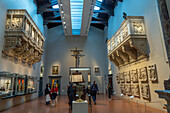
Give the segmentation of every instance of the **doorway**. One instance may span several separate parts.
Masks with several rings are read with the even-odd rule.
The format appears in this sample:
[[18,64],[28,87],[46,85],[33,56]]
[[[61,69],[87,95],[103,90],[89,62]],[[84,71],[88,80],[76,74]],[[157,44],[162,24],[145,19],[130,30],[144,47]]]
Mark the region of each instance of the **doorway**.
[[61,90],[59,89],[61,89],[60,85],[61,87],[61,76],[56,76],[58,77],[54,76],[50,76],[52,77],[49,77],[49,81],[51,88],[55,85],[54,84],[55,82],[58,88],[58,92],[60,96]]

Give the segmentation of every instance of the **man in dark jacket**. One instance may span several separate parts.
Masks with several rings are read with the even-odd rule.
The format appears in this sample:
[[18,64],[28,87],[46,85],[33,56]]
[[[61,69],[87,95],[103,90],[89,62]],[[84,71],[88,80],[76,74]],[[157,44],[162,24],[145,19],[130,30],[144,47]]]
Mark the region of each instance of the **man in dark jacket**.
[[67,93],[68,91],[69,100],[69,104],[71,108],[72,111],[72,103],[74,95],[73,88],[73,84],[71,82],[69,88],[68,86],[68,90]]
[[99,90],[98,91],[98,87],[96,83],[95,82],[94,80],[93,83],[91,86],[91,93],[94,104],[96,105],[96,95]]

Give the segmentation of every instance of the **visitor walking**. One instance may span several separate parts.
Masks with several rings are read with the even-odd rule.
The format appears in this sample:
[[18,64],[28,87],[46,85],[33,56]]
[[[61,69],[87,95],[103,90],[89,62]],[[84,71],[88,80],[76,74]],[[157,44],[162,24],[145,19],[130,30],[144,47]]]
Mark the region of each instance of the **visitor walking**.
[[71,108],[72,111],[72,103],[74,95],[73,88],[73,84],[71,82],[68,88],[68,92],[67,90],[69,97],[69,104]]
[[46,100],[46,105],[50,104],[50,99],[51,101],[50,96],[50,85],[48,84],[46,84],[45,92]]
[[94,80],[93,83],[91,86],[91,93],[94,104],[96,105],[96,95],[99,90],[98,91],[98,87],[96,83],[95,82]]
[[51,99],[52,101],[51,106],[54,106],[57,102],[58,88],[56,83],[55,82],[51,91]]
[[111,99],[112,91],[112,87],[109,82],[108,87],[108,95],[110,101]]

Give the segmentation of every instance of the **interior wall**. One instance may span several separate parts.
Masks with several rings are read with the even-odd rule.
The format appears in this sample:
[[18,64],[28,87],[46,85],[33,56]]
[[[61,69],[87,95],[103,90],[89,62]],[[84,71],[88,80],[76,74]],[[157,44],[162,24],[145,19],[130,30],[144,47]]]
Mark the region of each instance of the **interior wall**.
[[[71,67],[75,67],[75,58],[70,55],[73,54],[69,51],[74,49],[77,47],[78,49],[82,49],[84,51],[80,54],[86,55],[80,58],[80,67],[91,67],[92,82],[94,79],[97,83],[101,94],[103,91],[103,76],[107,74],[107,64],[106,59],[107,61],[106,46],[104,36],[104,31],[96,28],[95,27],[91,27],[87,38],[79,37],[65,37],[62,26],[57,26],[59,27],[52,28],[48,30],[48,36],[46,42],[46,48],[47,52],[45,56],[46,57],[45,68],[44,77],[45,75],[47,79],[49,75],[50,76],[55,76],[53,75],[52,74],[52,66],[54,65],[58,65],[59,67],[59,74],[56,76],[62,76],[61,81],[61,94],[66,94],[67,86],[69,83],[69,68]],[[96,66],[100,68],[100,73],[96,74],[95,72],[94,74],[94,69]],[[49,81],[44,80],[44,86],[45,88],[45,84]]]
[[[34,5],[33,0],[0,0],[0,34],[0,71],[6,71],[12,73],[25,74],[29,76],[34,76],[38,78],[39,78],[40,74],[40,63],[36,63],[33,67],[26,67],[22,65],[18,64],[15,63],[8,60],[6,60],[1,57],[4,43],[4,33],[5,29],[6,17],[7,9],[26,9],[30,15],[41,31],[43,34],[43,17],[42,19],[41,15],[37,15],[37,8],[35,4]],[[3,109],[6,108],[8,108],[12,106],[12,104],[9,105],[8,102],[9,101],[13,101],[13,99],[10,99],[7,101],[4,100],[3,102]],[[34,95],[30,97],[33,98],[34,98],[38,96],[38,93],[34,94],[32,94]],[[21,95],[22,99],[23,100],[26,98],[24,95],[23,98]],[[37,89],[38,91],[38,87],[37,85]]]
[[[120,68],[117,68],[112,62],[111,64],[112,74],[113,72],[114,89],[119,97],[121,93],[120,90],[120,86],[115,79],[116,74],[119,73],[129,71],[135,69],[139,69],[143,67],[151,65],[156,64],[157,68],[158,78],[158,84],[154,84],[149,81],[150,86],[151,98],[151,102],[147,103],[147,105],[155,108],[163,110],[163,106],[165,102],[163,99],[159,99],[157,93],[156,95],[155,90],[163,90],[164,88],[164,80],[167,80],[169,77],[169,72],[170,74],[169,67],[165,48],[164,41],[160,21],[157,4],[157,0],[125,0],[121,3],[119,2],[115,9],[115,13],[114,16],[110,17],[108,27],[108,38],[110,39],[119,28],[120,27],[122,22],[123,22],[123,12],[127,13],[128,16],[144,16],[145,28],[146,28],[148,44],[149,44],[149,51],[150,51],[149,55],[149,59],[130,64]],[[145,104],[146,101],[141,97],[140,99],[135,98],[135,101],[137,101],[140,103]],[[124,98],[128,98],[130,97],[124,96]]]

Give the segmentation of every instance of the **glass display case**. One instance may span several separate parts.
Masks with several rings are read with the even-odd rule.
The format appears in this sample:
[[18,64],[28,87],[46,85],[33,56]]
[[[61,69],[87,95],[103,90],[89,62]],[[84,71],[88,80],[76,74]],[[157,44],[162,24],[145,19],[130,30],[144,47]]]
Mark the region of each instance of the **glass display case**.
[[33,93],[37,91],[37,87],[36,89],[37,83],[37,79],[36,78],[31,76],[27,76],[27,91],[25,92],[29,93]]
[[22,95],[26,93],[26,79],[27,75],[23,75],[15,74],[15,95]]
[[15,76],[14,75],[7,72],[0,72],[0,96],[4,95],[2,96],[5,97],[9,97],[14,95],[14,80]]

